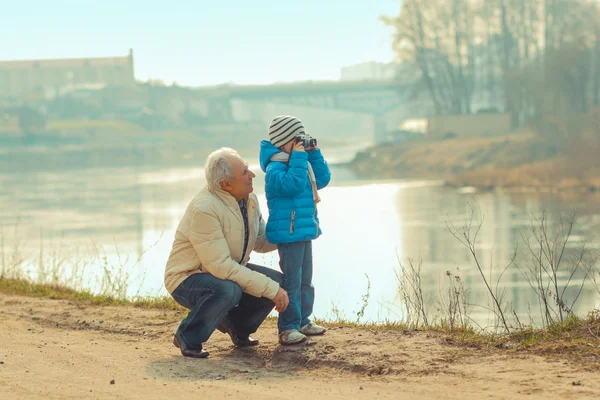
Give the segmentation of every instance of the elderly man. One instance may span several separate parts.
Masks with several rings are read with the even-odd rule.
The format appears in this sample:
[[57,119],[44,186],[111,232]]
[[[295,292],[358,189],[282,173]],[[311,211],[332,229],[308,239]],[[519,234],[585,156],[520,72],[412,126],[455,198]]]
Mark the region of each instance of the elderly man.
[[285,310],[289,302],[287,294],[281,287],[282,274],[277,271],[248,263],[250,251],[267,252],[275,250],[276,246],[266,241],[265,226],[251,182],[255,175],[248,168],[248,164],[232,149],[222,148],[209,155],[205,168],[207,184],[189,204],[176,232],[172,250],[165,269],[165,287],[177,302],[190,310],[177,329],[173,342],[185,357],[204,358],[209,354],[202,346],[216,329],[228,333],[236,347],[257,345],[259,341],[250,337],[258,328],[274,307],[279,313]]

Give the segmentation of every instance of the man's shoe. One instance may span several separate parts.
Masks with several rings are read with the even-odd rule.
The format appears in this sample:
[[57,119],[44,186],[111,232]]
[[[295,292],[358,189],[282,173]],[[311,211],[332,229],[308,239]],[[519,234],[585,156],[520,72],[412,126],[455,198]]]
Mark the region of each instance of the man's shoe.
[[326,328],[323,327],[313,323],[309,323],[301,327],[300,332],[305,335],[310,336],[322,335],[326,332]]
[[245,338],[240,337],[236,337],[234,340],[232,337],[232,341],[236,347],[246,347],[255,346],[259,344],[259,340],[249,336]]
[[279,335],[279,343],[283,345],[291,345],[301,343],[307,340],[306,336],[297,330],[288,330],[282,331]]
[[255,346],[259,344],[259,340],[251,338],[249,335],[245,337],[239,336],[232,331],[228,324],[223,323],[216,328],[221,332],[229,334],[233,344],[238,347],[246,347]]
[[204,358],[208,357],[209,353],[201,348],[189,348],[179,339],[178,334],[175,334],[173,340],[173,345],[180,349],[182,355],[186,357],[197,358]]

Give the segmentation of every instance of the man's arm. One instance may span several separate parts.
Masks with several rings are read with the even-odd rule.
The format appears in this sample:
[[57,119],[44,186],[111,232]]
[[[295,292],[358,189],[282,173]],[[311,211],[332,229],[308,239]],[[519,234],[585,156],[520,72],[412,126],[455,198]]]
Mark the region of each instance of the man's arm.
[[331,173],[327,163],[322,155],[321,150],[318,148],[308,153],[308,161],[310,162],[314,172],[316,181],[317,189],[321,189],[325,187],[329,184],[331,177]]
[[219,220],[217,215],[211,211],[195,210],[190,225],[189,239],[197,253],[203,269],[219,279],[230,280],[238,284],[244,292],[257,297],[265,297],[273,300],[277,294],[279,287],[278,283],[259,273],[246,268],[233,260]]
[[273,251],[277,249],[277,245],[269,242],[266,238],[266,225],[264,219],[262,218],[262,214],[259,213],[259,229],[256,241],[253,250],[259,253],[267,253]]

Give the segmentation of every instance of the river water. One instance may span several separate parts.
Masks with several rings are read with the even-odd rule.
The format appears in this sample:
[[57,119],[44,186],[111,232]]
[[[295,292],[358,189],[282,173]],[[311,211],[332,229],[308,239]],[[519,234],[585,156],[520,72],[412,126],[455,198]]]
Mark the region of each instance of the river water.
[[[550,231],[558,225],[558,216],[576,212],[578,216],[566,250],[573,252],[584,243],[592,250],[599,248],[600,206],[598,197],[521,194],[517,195],[449,188],[436,181],[400,180],[359,180],[348,169],[332,166],[332,184],[321,192],[319,211],[324,234],[314,242],[314,283],[316,290],[315,316],[325,318],[340,316],[354,320],[362,309],[362,321],[401,320],[406,312],[399,290],[400,263],[406,264],[409,258],[421,263],[421,280],[430,317],[444,318],[449,281],[457,276],[466,287],[468,308],[474,323],[488,326],[492,321],[486,288],[470,253],[449,231],[453,224],[458,230],[468,222],[472,207],[483,220],[476,242],[476,251],[484,273],[494,283],[502,270],[510,261],[517,245],[519,257],[497,283],[510,310],[514,310],[523,322],[540,322],[540,304],[526,277],[527,266],[532,264],[524,240],[531,237],[531,219],[546,209]],[[164,295],[163,275],[176,227],[189,201],[204,184],[202,160],[196,166],[140,165],[117,167],[104,166],[3,171],[0,175],[1,264],[5,271],[19,269],[33,278],[40,275],[97,291],[111,287],[129,295]],[[592,284],[585,284],[574,309],[582,314],[599,305],[599,293]],[[249,160],[257,175],[254,186],[266,218],[263,174],[254,160]],[[278,269],[278,256],[275,252],[267,255],[253,254],[252,262]],[[564,298],[574,300],[584,276],[577,272],[571,279]],[[563,286],[570,278],[566,257],[557,277]]]

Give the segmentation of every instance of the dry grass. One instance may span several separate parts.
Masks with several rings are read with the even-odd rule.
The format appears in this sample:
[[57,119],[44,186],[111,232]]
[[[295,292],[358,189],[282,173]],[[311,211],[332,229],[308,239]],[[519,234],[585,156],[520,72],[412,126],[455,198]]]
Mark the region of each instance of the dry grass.
[[596,161],[600,145],[598,133],[598,116],[591,114],[583,116],[577,115],[557,120],[552,118],[544,127],[523,128],[508,135],[496,137],[461,137],[445,140],[425,140],[375,147],[358,156],[350,166],[361,175],[367,177],[444,179],[451,186],[473,186],[485,189],[502,188],[521,191],[561,191],[600,192],[600,164]]
[[600,190],[600,169],[594,169],[592,163],[588,168],[574,169],[571,164],[571,159],[561,157],[555,159],[522,165],[514,168],[501,168],[491,165],[482,166],[472,171],[468,171],[446,177],[447,184],[457,187],[468,186],[474,186],[486,189],[493,189],[499,187],[521,191],[536,191],[559,192],[563,191],[576,192],[595,192]]
[[444,178],[488,165],[498,168],[510,168],[525,162],[533,157],[537,159],[546,157],[546,153],[539,151],[535,154],[523,153],[523,149],[529,147],[536,137],[530,133],[524,133],[519,135],[515,134],[506,136],[486,138],[472,137],[458,138],[440,141],[430,141],[426,140],[386,146],[376,147],[370,150],[372,157],[353,163],[352,167],[360,173],[366,175],[391,178],[398,177],[417,177]]
[[[530,327],[506,334],[500,334],[478,330],[468,326],[451,326],[442,320],[428,326],[414,326],[401,321],[386,321],[379,323],[363,323],[340,318],[333,320],[314,320],[318,323],[330,328],[340,326],[373,332],[390,331],[412,333],[421,331],[438,338],[447,345],[491,351],[507,351],[513,353],[524,352],[553,357],[567,357],[594,363],[600,360],[600,314],[596,311],[583,318],[572,316],[566,320],[541,329]],[[0,281],[0,293],[25,296],[65,300],[82,305],[134,307],[148,309],[187,311],[170,297],[125,299],[102,295],[96,295],[87,291],[75,290],[58,285],[33,283],[22,279],[2,279]]]
[[584,317],[571,316],[563,322],[559,322],[545,328],[536,328],[530,327],[507,334],[498,335],[490,334],[486,335],[479,332],[454,332],[446,333],[444,338],[447,343],[465,347],[496,349],[517,353],[525,352],[538,355],[562,358],[567,356],[575,359],[579,358],[597,365],[600,360],[600,316],[597,310]]
[[[508,334],[498,334],[479,331],[469,327],[452,327],[442,322],[426,327],[412,327],[403,322],[391,321],[380,323],[360,323],[348,320],[316,320],[314,321],[327,327],[337,327],[342,326],[362,330],[381,332],[386,331],[413,332],[423,331],[440,338],[446,344],[459,347],[485,349],[492,351],[500,350],[515,353],[524,352],[554,357],[583,358],[587,361],[600,361],[600,313],[592,312],[587,317],[581,318],[573,316],[561,323],[557,323],[541,330],[531,327]],[[149,309],[186,311],[169,297],[128,300],[96,295],[83,291],[78,291],[56,285],[41,285],[22,280],[0,279],[0,293],[65,300],[84,305],[109,306],[125,306]]]

